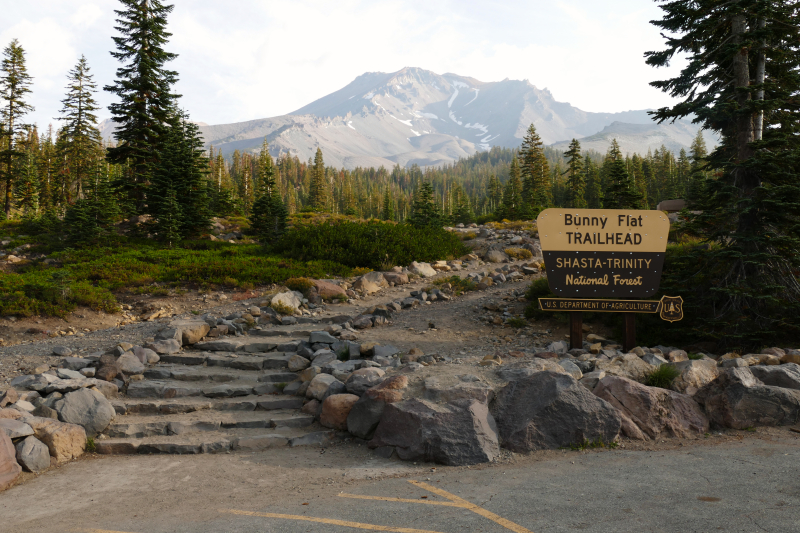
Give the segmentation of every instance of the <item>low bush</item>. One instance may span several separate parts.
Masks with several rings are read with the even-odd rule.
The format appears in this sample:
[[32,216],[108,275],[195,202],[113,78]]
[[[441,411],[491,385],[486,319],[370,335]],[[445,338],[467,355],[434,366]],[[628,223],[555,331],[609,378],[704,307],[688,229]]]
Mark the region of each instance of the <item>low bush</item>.
[[531,251],[523,248],[511,247],[512,248],[507,248],[503,251],[510,257],[517,260],[522,260],[530,259],[534,256]]
[[525,327],[529,324],[525,319],[517,317],[513,317],[508,319],[505,323],[509,326],[515,328],[521,328]]
[[275,251],[290,258],[303,261],[322,260],[334,261],[353,268],[360,267],[380,269],[386,265],[404,265],[416,261],[429,261],[453,259],[465,255],[469,251],[461,242],[457,236],[440,228],[421,227],[417,228],[410,225],[371,220],[366,222],[338,221],[293,227],[276,245]]
[[279,302],[277,302],[270,305],[273,310],[280,315],[288,316],[292,316],[295,311],[292,307]]
[[446,283],[450,284],[453,294],[457,296],[467,292],[477,290],[477,285],[471,278],[462,278],[456,275],[454,275],[447,278],[438,279],[433,281],[433,285],[440,287]]
[[304,293],[313,287],[314,287],[313,281],[307,278],[303,277],[294,277],[287,279],[284,283],[284,285],[291,290],[300,292]]
[[665,389],[669,389],[673,381],[680,375],[680,371],[676,367],[666,364],[662,364],[648,375],[646,379],[645,384],[652,387],[656,387]]

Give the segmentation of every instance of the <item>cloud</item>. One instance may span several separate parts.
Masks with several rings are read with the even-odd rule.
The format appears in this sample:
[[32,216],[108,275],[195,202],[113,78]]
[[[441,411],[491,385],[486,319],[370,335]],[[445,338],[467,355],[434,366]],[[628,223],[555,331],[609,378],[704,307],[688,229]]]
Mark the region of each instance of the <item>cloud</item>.
[[[670,102],[669,97],[648,86],[649,81],[666,75],[645,65],[642,52],[662,46],[657,30],[647,22],[659,16],[657,6],[637,0],[574,0],[545,3],[520,0],[491,5],[475,0],[399,0],[385,3],[363,0],[240,0],[223,4],[212,0],[177,1],[169,19],[169,31],[173,34],[167,49],[180,55],[170,66],[181,75],[176,91],[184,95],[182,104],[196,120],[212,123],[243,121],[288,113],[343,87],[365,71],[392,72],[411,65],[441,73],[452,72],[485,81],[525,78],[540,88],[548,87],[556,98],[588,111],[615,111],[656,107]],[[41,110],[56,109],[66,73],[81,53],[86,54],[100,87],[112,82],[117,64],[107,55],[112,46],[114,11],[121,5],[115,0],[83,1],[76,9],[57,0],[42,0],[15,8],[16,25],[0,34],[3,39],[15,32],[26,41],[36,85],[35,104]],[[104,106],[115,97],[102,91],[97,97]]]

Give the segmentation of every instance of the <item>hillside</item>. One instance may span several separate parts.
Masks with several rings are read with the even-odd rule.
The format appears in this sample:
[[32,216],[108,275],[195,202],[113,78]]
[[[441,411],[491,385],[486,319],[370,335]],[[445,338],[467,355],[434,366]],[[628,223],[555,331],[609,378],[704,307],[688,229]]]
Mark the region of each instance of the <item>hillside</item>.
[[441,75],[418,68],[406,68],[394,73],[367,72],[343,88],[284,116],[220,125],[200,125],[206,143],[229,155],[235,150],[248,151],[259,149],[264,138],[269,139],[271,154],[290,153],[306,161],[321,146],[327,165],[346,168],[402,165],[438,166],[495,146],[517,147],[531,122],[535,125],[544,142],[561,148],[573,138],[584,139],[583,148],[605,152],[612,137],[617,137],[624,152],[645,152],[663,145],[677,150],[688,147],[698,128],[686,120],[672,125],[657,125],[651,121],[646,110],[606,113],[585,112],[567,103],[557,101],[547,89],[539,89],[526,80],[506,80],[488,83],[451,73]]

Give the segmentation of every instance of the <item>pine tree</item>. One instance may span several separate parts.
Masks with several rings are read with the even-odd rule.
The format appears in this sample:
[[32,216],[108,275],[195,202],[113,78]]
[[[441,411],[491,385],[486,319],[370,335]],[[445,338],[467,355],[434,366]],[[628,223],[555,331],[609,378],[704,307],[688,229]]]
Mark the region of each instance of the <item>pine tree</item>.
[[30,142],[24,147],[22,160],[16,162],[21,167],[14,172],[18,175],[14,183],[14,197],[16,198],[15,207],[21,211],[24,218],[30,218],[35,216],[39,209],[39,175],[36,162],[35,145]]
[[552,205],[552,185],[549,165],[544,153],[543,144],[532,123],[525,136],[519,153],[520,157],[519,161],[522,183],[522,194],[523,206],[520,210],[520,214],[526,214],[534,219],[541,210]]
[[496,175],[493,174],[490,176],[487,193],[489,202],[488,207],[490,212],[496,212],[501,206],[503,195],[503,190],[502,185]]
[[382,216],[381,218],[385,221],[390,221],[394,220],[395,216],[394,201],[392,197],[389,189],[387,188],[384,194],[382,210]]
[[575,208],[586,208],[585,192],[586,186],[583,162],[580,143],[574,138],[569,145],[569,149],[564,155],[568,162],[566,171],[569,175],[567,183],[567,198],[566,207]]
[[473,222],[475,217],[469,198],[461,186],[457,184],[453,188],[454,204],[454,208],[452,218],[453,223],[458,224],[468,224]]
[[604,207],[608,209],[640,209],[643,199],[641,194],[637,189],[633,180],[627,171],[625,162],[616,139],[613,139],[604,163],[604,167],[607,178],[607,186],[604,196]]
[[423,181],[414,198],[411,215],[408,219],[408,222],[416,227],[436,227],[441,228],[443,224],[443,217],[440,206],[436,201],[432,184],[428,181]]
[[4,101],[0,115],[3,125],[2,132],[4,148],[0,154],[0,179],[5,185],[5,199],[4,212],[7,218],[12,208],[14,183],[18,166],[16,161],[26,156],[24,151],[16,149],[15,138],[24,131],[26,125],[21,122],[23,117],[29,112],[35,111],[33,107],[25,101],[26,94],[30,93],[31,77],[27,72],[24,49],[20,46],[17,39],[13,39],[3,52],[4,59],[0,65],[0,97]]
[[311,173],[311,179],[309,197],[309,205],[313,210],[322,212],[327,211],[328,205],[328,186],[326,180],[325,168],[321,149],[317,148]]
[[778,336],[795,336],[800,329],[800,282],[796,274],[800,267],[800,180],[800,113],[795,100],[800,88],[800,29],[795,2],[748,0],[737,2],[690,2],[686,0],[662,3],[663,18],[652,23],[669,35],[664,50],[646,53],[648,65],[665,67],[675,55],[686,55],[687,64],[676,77],[650,84],[680,100],[675,106],[658,109],[653,116],[661,122],[691,115],[706,130],[720,134],[720,145],[705,158],[707,168],[715,170],[705,181],[686,229],[713,246],[688,250],[685,260],[672,268],[675,286],[692,287],[692,300],[684,307],[705,337],[719,338],[727,346],[756,347]]
[[288,212],[281,198],[280,190],[276,181],[276,169],[272,158],[269,153],[267,140],[265,138],[258,159],[258,186],[250,220],[252,230],[256,233],[259,240],[264,246],[274,244],[285,233],[288,223]]
[[97,119],[95,113],[98,107],[93,95],[96,91],[96,86],[84,56],[82,56],[74,69],[69,72],[66,98],[61,101],[63,105],[59,119],[63,122],[63,132],[65,143],[65,151],[63,155],[69,159],[71,172],[70,181],[74,184],[77,198],[82,198],[84,183],[88,176],[94,173],[98,164],[99,150],[101,143],[101,136],[97,126]]
[[113,85],[108,85],[103,89],[116,95],[120,101],[109,106],[113,121],[118,125],[114,135],[118,145],[108,149],[107,155],[110,161],[116,163],[129,162],[128,172],[120,187],[132,209],[138,213],[145,212],[146,191],[159,160],[178,95],[172,93],[172,86],[177,82],[177,73],[165,68],[166,63],[175,59],[178,55],[166,52],[164,48],[171,34],[166,31],[167,16],[175,6],[166,6],[159,0],[120,0],[125,9],[114,11],[118,15],[116,30],[123,35],[113,38],[117,51],[110,54],[124,65],[116,70],[117,78]]
[[519,220],[523,202],[522,193],[522,182],[520,176],[520,167],[516,155],[514,155],[511,162],[509,170],[509,177],[504,189],[502,204],[498,214],[499,219]]
[[599,209],[603,207],[603,193],[600,172],[595,162],[587,155],[584,161],[585,174],[586,178],[586,187],[585,196],[588,208],[595,209]]
[[85,183],[84,198],[78,200],[68,208],[64,217],[64,227],[66,231],[67,242],[73,245],[88,244],[103,241],[107,242],[108,237],[114,233],[114,223],[119,220],[121,213],[116,197],[116,191],[113,184],[115,178],[110,175],[110,166],[106,163],[105,168],[101,165],[95,166],[92,175],[88,176]]

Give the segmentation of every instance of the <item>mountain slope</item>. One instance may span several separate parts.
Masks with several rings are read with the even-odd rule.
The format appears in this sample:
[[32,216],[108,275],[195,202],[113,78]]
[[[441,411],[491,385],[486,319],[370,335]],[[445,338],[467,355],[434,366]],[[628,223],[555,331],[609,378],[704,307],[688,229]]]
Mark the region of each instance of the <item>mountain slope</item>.
[[612,136],[617,136],[623,152],[642,152],[665,145],[672,148],[688,147],[698,128],[690,123],[680,121],[673,125],[655,125],[645,110],[610,113],[585,112],[567,103],[557,101],[547,89],[539,89],[527,81],[509,80],[488,83],[451,73],[441,75],[418,68],[405,68],[395,73],[366,72],[346,86],[287,115],[232,124],[201,126],[201,132],[206,142],[228,155],[235,150],[258,150],[266,136],[272,154],[289,153],[306,160],[312,157],[318,146],[322,148],[326,164],[338,167],[412,165],[437,166],[494,146],[517,147],[532,122],[545,144],[568,142],[571,138],[585,139],[586,147],[605,152]]

